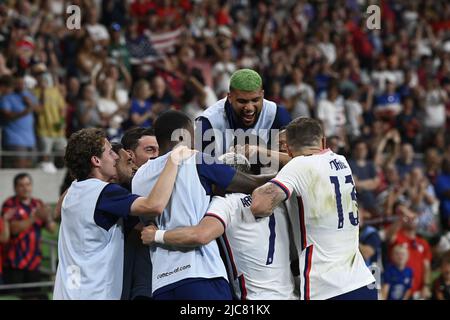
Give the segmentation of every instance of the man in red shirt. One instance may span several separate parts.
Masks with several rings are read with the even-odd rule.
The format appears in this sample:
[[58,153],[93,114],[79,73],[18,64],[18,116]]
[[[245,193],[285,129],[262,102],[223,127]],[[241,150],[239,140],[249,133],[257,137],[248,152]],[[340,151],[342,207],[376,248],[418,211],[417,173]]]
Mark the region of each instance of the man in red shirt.
[[430,287],[430,275],[431,269],[430,265],[432,257],[430,247],[426,240],[417,235],[418,215],[406,205],[402,204],[397,206],[397,211],[399,215],[399,220],[392,225],[390,241],[390,251],[396,244],[405,245],[409,252],[409,259],[406,265],[413,270],[412,295],[413,299],[427,299],[431,296]]
[[12,216],[10,219],[10,240],[5,244],[3,262],[4,270],[4,281],[8,284],[17,283],[38,282],[42,279],[39,269],[42,258],[40,245],[41,235],[41,228],[44,227],[51,232],[56,231],[56,225],[51,216],[49,210],[40,199],[32,198],[32,183],[31,176],[26,173],[21,173],[15,176],[14,181],[15,196],[8,198],[4,203],[2,207],[2,214],[3,218]]
[[10,233],[9,220],[11,219],[14,212],[12,211],[13,210],[6,212],[3,217],[0,214],[0,285],[4,283],[3,278],[3,272],[2,268],[3,264],[2,254],[3,250],[3,244],[7,243],[8,242],[10,237]]

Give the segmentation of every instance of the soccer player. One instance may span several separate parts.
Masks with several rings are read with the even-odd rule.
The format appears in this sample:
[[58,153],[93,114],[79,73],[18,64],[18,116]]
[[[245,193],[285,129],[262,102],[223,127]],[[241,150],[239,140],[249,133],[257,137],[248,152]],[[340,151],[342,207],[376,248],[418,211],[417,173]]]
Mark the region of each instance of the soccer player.
[[[155,234],[158,233],[158,239],[166,245],[177,246],[196,247],[208,244],[225,233],[224,238],[233,269],[233,284],[235,296],[243,300],[256,300],[277,299],[281,300],[298,299],[294,293],[294,280],[290,268],[290,243],[287,213],[283,204],[276,208],[272,216],[259,219],[255,219],[250,210],[252,198],[248,194],[234,193],[223,197],[217,196],[213,197],[206,214],[197,225],[189,227],[182,227],[171,230],[158,230],[153,227],[144,228],[142,232],[142,240],[147,244],[155,244]],[[249,173],[251,167],[248,161],[244,156],[234,153],[227,153],[219,158],[226,164],[231,165],[239,171]]]
[[[211,242],[202,246],[188,250],[174,246],[163,245],[151,246],[150,252],[153,269],[152,283],[153,299],[160,300],[191,299],[215,299],[224,300],[231,299],[231,293],[227,278],[227,274],[219,253],[217,243]],[[173,192],[168,205],[163,214],[156,219],[157,226],[161,229],[166,230],[184,226],[193,226],[199,223],[207,211],[211,196],[216,188],[230,192],[252,192],[254,188],[268,181],[268,176],[256,176],[238,172],[233,168],[222,163],[216,163],[203,154],[199,153],[185,161],[180,168]],[[153,186],[163,167],[171,153],[172,148],[181,140],[192,147],[194,129],[190,118],[182,112],[174,111],[168,111],[160,116],[155,122],[154,127],[161,154],[158,158],[149,161],[138,169],[132,181],[132,191],[137,194],[146,195]]]
[[[125,253],[124,276],[124,283],[122,299],[146,299],[151,297],[151,262],[148,247],[143,244],[140,238],[140,231],[131,229],[125,238]],[[157,157],[159,153],[159,147],[154,132],[153,128],[134,127],[125,132],[121,140],[124,149],[130,153],[132,160],[137,167],[141,166],[149,160]],[[146,226],[149,222],[141,218],[141,222]],[[130,180],[130,191],[131,189],[131,178]]]
[[318,120],[307,118],[296,118],[287,127],[287,145],[289,153],[293,159],[281,169],[276,178],[253,192],[252,213],[256,216],[270,216],[275,208],[283,201],[297,196],[298,204],[298,216],[291,216],[300,265],[301,285],[300,289],[301,299],[377,299],[377,290],[368,288],[375,280],[365,263],[358,246],[358,213],[355,189],[351,170],[345,158],[325,148],[325,140],[323,129]]
[[112,149],[104,130],[92,128],[78,131],[70,137],[65,155],[66,165],[76,180],[70,186],[62,203],[61,221],[58,248],[59,263],[56,276],[54,291],[54,299],[120,299],[122,290],[124,241],[120,218],[126,219],[130,215],[159,215],[166,205],[172,191],[179,163],[194,152],[182,147],[173,152],[153,190],[146,198],[131,194],[125,189],[116,184],[108,182],[118,179],[116,167],[118,156]]
[[[234,144],[235,136],[228,133],[227,129],[235,130],[240,129],[258,136],[268,145],[270,144],[270,129],[279,129],[289,123],[291,119],[288,112],[271,101],[264,99],[264,91],[262,87],[262,80],[260,76],[256,71],[249,69],[241,69],[232,74],[230,81],[229,92],[226,98],[220,100],[215,104],[207,108],[197,120],[196,127],[201,131],[202,137],[202,143],[201,150],[211,155],[219,156],[227,152]],[[222,133],[221,137],[215,135],[209,136],[206,132],[212,128]],[[213,148],[207,147],[214,141]]]
[[121,140],[122,145],[126,151],[130,152],[133,162],[139,167],[145,163],[150,159],[156,158],[159,153],[159,147],[155,137],[154,130],[151,128],[147,128],[137,127],[129,129],[125,132]]
[[[151,264],[148,247],[144,245],[140,239],[140,231],[143,225],[139,223],[138,217],[129,217],[124,224],[124,258],[123,275],[122,300],[149,300],[151,297]],[[117,183],[129,191],[131,191],[131,181],[138,167],[133,162],[130,153],[126,151],[121,143],[113,142],[112,147],[113,151],[119,156],[116,166],[117,172]]]

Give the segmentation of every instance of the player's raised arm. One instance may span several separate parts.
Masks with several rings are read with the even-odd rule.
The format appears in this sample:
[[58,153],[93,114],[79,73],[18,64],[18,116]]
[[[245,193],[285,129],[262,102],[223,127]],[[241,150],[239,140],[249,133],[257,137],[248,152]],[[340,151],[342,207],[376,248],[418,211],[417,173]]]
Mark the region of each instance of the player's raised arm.
[[255,190],[252,195],[252,199],[251,210],[254,216],[259,217],[266,217],[272,215],[273,211],[282,201],[286,200],[286,193],[280,187],[273,183],[269,182],[260,187]]
[[195,247],[205,245],[214,240],[223,234],[225,229],[222,223],[216,217],[205,216],[197,226],[183,227],[171,230],[158,230],[155,226],[151,226],[144,228],[141,234],[141,238],[144,244],[150,245],[154,243],[160,243],[174,246],[191,247]]
[[131,204],[130,213],[133,215],[161,215],[169,200],[173,190],[178,170],[178,166],[183,160],[192,156],[197,151],[189,149],[184,145],[173,150],[169,157],[164,169],[150,193],[147,197],[139,197]]
[[267,174],[255,175],[241,172],[237,171],[227,188],[225,192],[235,193],[233,192],[240,193],[244,193],[249,194],[253,192],[256,188],[261,186],[275,177],[275,174]]

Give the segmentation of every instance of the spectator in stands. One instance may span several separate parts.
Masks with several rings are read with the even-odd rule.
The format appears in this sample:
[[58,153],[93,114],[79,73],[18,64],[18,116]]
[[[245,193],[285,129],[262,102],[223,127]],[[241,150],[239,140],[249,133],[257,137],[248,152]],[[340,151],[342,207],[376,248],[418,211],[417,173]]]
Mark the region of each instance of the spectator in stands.
[[433,286],[433,294],[432,299],[437,300],[450,300],[450,251],[447,251],[442,258],[440,266],[440,274],[438,278],[434,281]]
[[184,94],[182,97],[182,109],[193,121],[209,106],[213,104],[217,101],[217,97],[211,87],[208,86],[205,81],[201,70],[197,68],[191,70],[190,75],[186,75],[187,80],[186,81],[184,90]]
[[3,215],[0,215],[0,285],[4,284],[3,275],[3,245],[9,241],[10,237],[10,220],[14,214],[14,210],[10,210],[12,209],[6,211]]
[[297,67],[298,68],[294,68],[291,74],[291,80],[284,88],[282,94],[287,110],[290,112],[292,120],[300,116],[311,116],[314,112],[314,107],[315,101],[314,92],[311,86],[303,81],[304,74],[301,69]]
[[99,98],[97,102],[98,107],[102,120],[106,123],[108,136],[110,139],[114,139],[120,136],[121,132],[120,132],[122,124],[128,115],[128,111],[126,107],[127,106],[119,105],[114,89],[115,83],[112,78],[106,78],[99,83]]
[[130,119],[133,126],[150,127],[155,119],[156,115],[152,110],[152,104],[149,98],[151,94],[150,86],[147,80],[141,79],[135,83],[133,93],[133,97],[131,101],[130,114]]
[[401,139],[399,134],[396,129],[391,129],[385,133],[378,142],[375,151],[374,159],[374,163],[377,168],[382,168],[390,164],[394,164],[397,159],[399,153],[401,148],[400,143],[401,145]]
[[412,145],[408,143],[403,143],[401,147],[401,150],[399,154],[399,158],[396,162],[397,169],[401,178],[404,178],[406,174],[407,174],[411,173],[412,169],[416,167],[421,167],[423,166],[422,162],[421,162],[416,159],[415,160],[415,155],[414,150]]
[[411,202],[412,209],[418,213],[418,225],[417,230],[420,235],[424,237],[429,238],[436,236],[440,230],[439,229],[439,222],[436,218],[438,215],[437,208],[438,202],[435,193],[433,185],[430,184],[428,180],[424,175],[422,167],[415,167],[410,172],[406,192]]
[[[2,216],[8,216],[12,210],[14,213],[10,221],[10,241],[5,245],[4,274],[5,284],[38,282],[42,280],[42,275],[39,269],[41,264],[42,256],[40,245],[42,228],[46,228],[49,232],[55,232],[56,226],[52,218],[49,206],[45,205],[41,200],[32,197],[32,180],[30,175],[26,173],[19,173],[14,178],[14,185],[15,195],[9,198],[3,203],[2,210]],[[25,288],[24,293],[30,292]],[[38,294],[37,297],[44,298]]]
[[438,129],[445,125],[446,119],[445,105],[448,101],[448,97],[446,91],[441,88],[438,80],[433,77],[428,79],[427,79],[425,88],[422,92],[423,98],[423,105],[425,113],[424,124],[425,134],[427,138],[434,133]]
[[376,101],[375,110],[376,115],[381,118],[390,119],[395,118],[400,112],[402,108],[401,103],[401,99],[400,95],[396,91],[396,86],[395,82],[390,79],[386,80],[386,90],[381,95],[377,97]]
[[363,108],[361,104],[358,100],[358,93],[356,89],[346,89],[343,94],[344,100],[345,98],[344,104],[347,120],[347,124],[346,131],[348,135],[350,141],[354,141],[361,136],[361,128],[363,124]]
[[92,79],[92,84],[100,84],[106,80],[110,81],[113,85],[112,91],[112,95],[116,101],[119,106],[124,107],[129,101],[129,92],[132,86],[132,79],[130,74],[124,64],[122,60],[112,57],[108,57],[102,64],[101,68],[94,79]]
[[80,83],[76,77],[68,77],[66,82],[64,85],[64,95],[66,103],[67,108],[66,117],[66,136],[70,136],[74,132],[80,129],[80,125],[77,116],[77,110],[76,110],[80,93]]
[[101,113],[98,106],[97,96],[97,92],[94,86],[87,84],[81,89],[81,97],[78,104],[76,115],[80,128],[84,128],[103,127],[107,125],[106,121],[101,117]]
[[173,105],[175,101],[174,96],[168,91],[166,83],[162,77],[157,75],[151,80],[152,94],[150,100],[153,106],[152,107],[157,115],[161,113],[170,109]]
[[130,57],[130,53],[126,45],[126,41],[122,31],[122,27],[119,23],[115,22],[111,24],[110,32],[111,40],[108,49],[108,55],[117,61],[117,62],[121,63],[126,67],[129,72],[131,67]]
[[383,217],[389,221],[394,215],[395,203],[400,199],[404,199],[408,181],[405,179],[400,179],[396,166],[392,163],[388,163],[383,167],[384,181],[385,185],[385,189],[378,194],[377,198],[377,202],[383,214]]
[[384,300],[410,300],[412,293],[411,289],[413,278],[413,270],[406,265],[409,257],[407,247],[402,244],[397,244],[392,248],[391,257],[392,264],[387,267],[383,274],[383,282],[381,294]]
[[438,175],[435,183],[436,193],[440,201],[440,214],[441,224],[442,228],[446,231],[450,231],[450,159],[446,158],[442,163],[442,173]]
[[419,220],[417,213],[413,211],[405,204],[399,203],[396,207],[396,211],[399,218],[398,221],[391,225],[390,229],[386,237],[390,247],[390,253],[396,245],[404,245],[408,249],[409,257],[407,264],[413,271],[413,280],[411,288],[413,299],[426,299],[430,298],[431,292],[430,293],[431,259],[432,257],[430,247],[426,240],[416,234]]
[[138,168],[139,167],[146,163],[150,159],[156,158],[159,154],[159,147],[155,135],[153,128],[147,128],[137,127],[128,130],[125,132],[121,140],[121,142],[125,150],[131,154],[132,160]]
[[346,118],[343,97],[339,93],[338,88],[336,84],[332,84],[328,87],[326,98],[319,101],[317,109],[317,118],[322,120],[325,132],[326,137],[335,135],[343,137],[345,136],[345,132]]
[[92,6],[85,6],[84,10],[86,14],[85,19],[86,19],[85,23],[85,27],[90,37],[93,41],[95,47],[99,46],[106,47],[109,43],[110,36],[106,27],[98,22],[98,8],[94,5]]
[[378,188],[380,181],[375,168],[373,162],[368,159],[368,150],[366,142],[362,140],[358,140],[354,145],[353,158],[349,161],[353,174],[355,184],[358,194],[358,200],[362,206],[364,208],[373,214],[377,214],[378,209],[375,206],[375,190]]
[[365,210],[360,210],[358,215],[359,219],[359,225],[360,229],[359,234],[359,247],[362,255],[365,261],[367,266],[377,266],[381,268],[381,239],[378,232],[377,228],[371,225],[365,224]]
[[59,87],[55,85],[51,73],[47,72],[45,65],[40,64],[33,67],[37,80],[37,86],[34,90],[34,95],[38,98],[39,102],[42,107],[37,114],[38,123],[37,124],[37,134],[40,141],[41,148],[44,153],[41,164],[41,168],[48,173],[56,173],[56,168],[51,155],[52,151],[60,152],[64,152],[67,142],[65,137],[66,113],[66,103]]
[[79,43],[77,50],[76,57],[76,65],[79,76],[80,82],[83,84],[89,83],[92,80],[93,72],[101,68],[102,59],[99,51],[99,47],[95,47],[95,43],[89,35],[85,35]]
[[442,162],[442,158],[437,149],[432,147],[426,149],[425,154],[424,160],[425,166],[425,173],[430,182],[434,185],[436,184],[436,180],[441,171]]
[[[3,97],[0,104],[0,113],[6,121],[3,133],[3,147],[6,151],[25,152],[31,152],[35,150],[36,146],[36,140],[33,113],[40,110],[40,106],[37,99],[31,92],[26,89],[23,76],[15,75],[14,80],[8,79],[5,84],[6,93]],[[17,168],[30,168],[32,164],[31,157],[26,155],[21,154],[10,158],[9,166]]]
[[399,131],[403,142],[408,143],[414,146],[419,144],[419,137],[421,126],[421,122],[417,114],[417,110],[418,108],[415,104],[415,100],[410,96],[404,96],[402,103],[403,110],[397,116],[395,126]]

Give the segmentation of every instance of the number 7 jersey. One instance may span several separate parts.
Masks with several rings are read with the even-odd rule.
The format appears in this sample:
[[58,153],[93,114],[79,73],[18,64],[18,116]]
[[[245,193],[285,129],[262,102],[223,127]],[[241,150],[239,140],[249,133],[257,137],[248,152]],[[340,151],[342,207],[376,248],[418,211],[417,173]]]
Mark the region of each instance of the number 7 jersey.
[[271,182],[280,187],[289,199],[287,205],[299,258],[301,299],[328,299],[360,288],[373,283],[375,279],[367,267],[359,250],[359,226],[356,193],[350,167],[345,157],[336,154],[327,149],[320,153],[312,155],[295,157],[285,166]]

